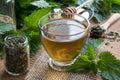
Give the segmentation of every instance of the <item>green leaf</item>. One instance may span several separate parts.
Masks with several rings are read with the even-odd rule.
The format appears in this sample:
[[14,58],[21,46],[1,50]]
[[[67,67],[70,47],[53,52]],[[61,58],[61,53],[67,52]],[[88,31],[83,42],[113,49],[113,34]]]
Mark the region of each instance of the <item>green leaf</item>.
[[111,12],[116,13],[120,13],[120,5],[117,5],[113,4],[113,8],[112,6]]
[[[100,52],[99,59],[100,59],[99,64],[101,64],[101,63],[105,65],[102,67],[99,65],[102,71],[103,70],[109,69],[107,67],[114,69],[114,68],[118,70],[120,69],[120,67],[117,66],[120,66],[120,64],[117,63],[120,63],[120,60],[116,59],[116,57],[111,54],[113,53],[107,52],[102,52],[101,54]],[[106,67],[106,69],[102,68],[105,67]],[[106,57],[107,57],[107,58],[106,59]]]
[[99,59],[98,64],[99,69],[103,72],[101,72],[102,77],[106,78],[104,79],[113,80],[119,80],[120,78],[120,60],[116,59],[116,57],[112,55],[112,53],[105,51],[107,52],[102,52],[99,56],[100,61]]
[[73,71],[80,70],[84,70],[91,71],[91,69],[94,73],[95,74],[96,74],[98,70],[97,67],[97,63],[95,54],[93,50],[94,50],[90,45],[88,48],[88,53],[84,54],[77,58],[77,59],[68,69],[68,71]]
[[107,18],[109,16],[106,14],[102,15],[101,13],[96,13],[95,12],[94,17],[97,21],[97,22],[101,22]]
[[89,45],[90,45],[94,48],[97,48],[104,40],[100,38],[98,39],[87,38],[87,39],[81,52],[81,54],[83,54],[87,52],[88,46]]
[[108,71],[104,71],[101,73],[102,77],[108,80],[119,80],[120,78],[120,72],[114,72],[110,70]]
[[34,29],[38,29],[38,22],[41,17],[49,13],[50,12],[50,8],[44,8],[46,9],[41,9],[34,12],[30,15],[26,17],[25,17],[24,21],[26,26],[30,27]]
[[48,0],[46,1],[53,2],[57,2],[63,4],[74,4],[78,1],[76,0]]
[[8,31],[15,29],[15,25],[10,24],[6,23],[0,22],[0,34],[3,34]]
[[60,8],[61,3],[55,2],[49,2],[50,6],[56,8]]
[[29,40],[30,46],[30,50],[31,54],[36,54],[37,50],[41,47],[41,42],[39,33],[33,32],[29,35],[30,41]]
[[31,4],[38,7],[39,8],[46,8],[50,7],[49,3],[45,2],[47,1],[41,0],[37,0],[39,1],[33,1]]
[[67,71],[71,71],[70,72],[78,70],[89,70],[90,66],[89,68],[91,62],[88,58],[88,56],[86,55],[82,55],[73,63],[75,64],[73,64],[69,67]]
[[94,48],[90,45],[88,45],[88,49],[87,54],[88,58],[91,62],[90,69],[91,67],[91,69],[94,73],[95,75],[97,73],[98,69],[97,68],[97,64],[96,55],[94,51]]
[[49,16],[47,14],[46,17],[41,19],[40,20],[40,24],[38,25],[42,26],[49,21]]
[[112,6],[112,0],[95,0],[93,4],[92,3],[91,7],[93,10],[95,14],[94,16],[97,20],[99,22],[103,21],[105,19],[110,15]]
[[[29,4],[30,6],[30,4],[32,0],[15,0],[15,2],[16,2],[22,7],[27,7]],[[17,4],[16,6],[18,6]]]
[[115,4],[120,5],[120,0],[112,0],[113,4]]
[[22,32],[27,36],[29,40],[30,50],[31,55],[35,55],[37,51],[41,46],[41,42],[40,37],[39,30],[37,31],[32,30],[34,29],[28,28],[30,29],[22,30],[20,31]]
[[88,45],[88,54],[87,52],[89,60],[97,59],[96,58],[96,57],[93,47],[90,45]]
[[97,74],[98,70],[97,60],[95,60],[97,59],[93,60],[90,67],[91,68],[91,72],[92,70],[94,74]]

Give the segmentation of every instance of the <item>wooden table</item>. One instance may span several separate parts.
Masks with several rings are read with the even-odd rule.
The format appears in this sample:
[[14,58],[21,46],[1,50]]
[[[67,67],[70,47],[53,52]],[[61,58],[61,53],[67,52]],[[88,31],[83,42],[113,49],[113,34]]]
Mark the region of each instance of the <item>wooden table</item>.
[[[15,77],[9,75],[5,72],[4,71],[4,67],[3,60],[0,60],[0,80],[102,80],[100,76],[99,75],[97,76],[93,79],[92,76],[94,77],[95,76],[91,74],[90,76],[82,73],[74,73],[76,74],[71,73],[61,72],[57,72],[53,70],[48,66],[47,61],[43,61],[46,59],[48,59],[48,58],[44,49],[42,48],[40,48],[40,49],[35,56],[31,58],[30,67],[30,68],[29,72],[23,75]],[[105,50],[111,51],[113,54],[114,55],[119,59],[120,59],[120,53],[119,55],[120,49],[120,42],[112,42],[108,45],[105,45],[105,41],[104,43],[100,45],[100,49]],[[111,30],[113,31],[120,32],[120,18],[118,21],[111,25],[111,26],[108,31],[112,31]],[[82,76],[81,79],[77,76]],[[105,40],[106,42],[108,41],[106,40]]]

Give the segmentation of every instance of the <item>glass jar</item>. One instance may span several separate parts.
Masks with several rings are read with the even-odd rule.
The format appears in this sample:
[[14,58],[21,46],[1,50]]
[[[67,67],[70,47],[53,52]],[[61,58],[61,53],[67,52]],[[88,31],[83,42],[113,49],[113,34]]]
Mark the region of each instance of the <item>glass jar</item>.
[[4,57],[5,71],[9,74],[16,76],[16,75],[20,75],[28,71],[29,67],[29,62],[30,58],[29,53],[29,49],[28,40],[26,36],[22,35],[7,35],[9,36],[5,37],[4,42],[3,53],[4,51]]
[[[2,26],[4,28],[4,25],[6,25],[11,28],[10,29],[12,30],[12,29],[16,29],[16,21],[15,21],[15,11],[14,11],[15,9],[14,9],[14,0],[0,0],[0,30]],[[5,24],[3,25],[3,24]]]

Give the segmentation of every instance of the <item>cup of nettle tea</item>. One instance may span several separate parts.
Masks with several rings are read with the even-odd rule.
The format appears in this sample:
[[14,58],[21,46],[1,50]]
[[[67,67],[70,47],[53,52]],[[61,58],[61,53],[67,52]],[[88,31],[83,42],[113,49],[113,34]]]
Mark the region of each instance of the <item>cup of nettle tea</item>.
[[79,15],[75,14],[59,12],[55,13],[50,13],[46,15],[41,18],[40,19],[38,23],[39,28],[41,37],[41,40],[46,51],[50,58],[49,61],[49,66],[58,71],[66,71],[66,70],[74,61],[80,54],[80,52],[85,42],[87,37],[88,37],[89,29],[90,29],[90,25],[89,21],[85,18]]
[[3,50],[4,54],[4,60],[5,70],[8,74],[13,75],[15,76],[20,75],[28,71],[29,67],[29,58],[30,60],[29,53],[29,49],[28,38],[24,35],[19,34],[21,35],[15,35],[11,34],[13,35],[9,35],[5,37],[4,42]]

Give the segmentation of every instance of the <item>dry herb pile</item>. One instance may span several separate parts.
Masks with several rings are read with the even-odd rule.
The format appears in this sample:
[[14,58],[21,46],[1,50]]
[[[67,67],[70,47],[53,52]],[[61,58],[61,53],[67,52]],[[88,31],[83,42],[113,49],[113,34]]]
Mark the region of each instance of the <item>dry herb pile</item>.
[[[110,31],[110,32],[105,35],[104,38],[108,40],[106,41],[105,45],[106,45],[110,46],[108,45],[112,42],[120,42],[120,34],[117,32]],[[113,46],[110,47],[113,48]]]
[[90,37],[93,38],[98,38],[102,37],[103,33],[104,35],[105,30],[103,29],[98,25],[96,26],[95,26],[91,28]]
[[28,59],[29,53],[28,54],[29,50],[27,45],[29,44],[26,44],[24,39],[20,37],[8,37],[6,41],[5,42],[4,50],[5,56],[5,63],[6,71],[7,71],[14,74],[18,74],[18,75],[22,73],[26,72],[26,71],[28,68],[28,61],[29,57]]
[[120,34],[118,32],[114,32],[113,31],[109,32],[109,33],[105,35],[105,38],[110,40],[110,42],[115,42],[113,41],[119,42],[120,40]]

